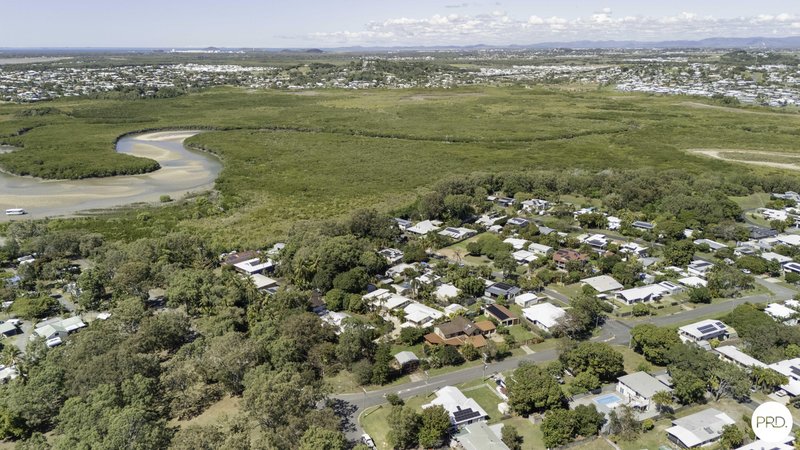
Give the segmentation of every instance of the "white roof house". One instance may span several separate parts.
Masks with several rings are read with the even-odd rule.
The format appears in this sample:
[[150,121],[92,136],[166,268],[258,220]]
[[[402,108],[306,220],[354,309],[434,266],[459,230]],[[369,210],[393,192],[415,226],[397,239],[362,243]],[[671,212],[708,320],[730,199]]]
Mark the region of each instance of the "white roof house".
[[785,235],[783,234],[775,237],[781,243],[791,246],[800,246],[800,235]]
[[413,264],[405,263],[401,263],[391,267],[385,272],[388,277],[394,277],[403,273],[407,269],[412,269],[416,270],[416,266]]
[[341,312],[328,311],[325,315],[320,316],[321,320],[331,325],[338,330],[335,330],[336,334],[340,334],[344,331],[345,327],[344,321],[352,316],[345,312]]
[[694,260],[688,265],[687,272],[691,275],[700,277],[705,278],[707,273],[714,267],[714,264],[706,261],[700,260]]
[[62,320],[59,325],[62,327],[69,333],[85,327],[87,326],[82,320],[80,316],[74,316]]
[[434,293],[437,299],[442,301],[458,297],[461,291],[455,286],[451,284],[440,284],[436,289]]
[[512,238],[508,238],[503,241],[503,242],[509,244],[516,250],[520,250],[524,249],[529,242],[530,241],[524,240],[526,239]]
[[451,423],[457,427],[484,420],[489,416],[474,399],[466,397],[458,388],[451,386],[446,386],[436,391],[436,398],[430,403],[421,407],[424,409],[439,405],[443,407],[450,415]]
[[[463,432],[453,437],[453,440],[459,444],[465,450],[484,450],[488,449],[495,450],[509,450],[509,447],[502,441],[500,433],[494,431],[495,426],[491,427],[481,420],[480,422],[466,425]],[[501,428],[504,424],[498,424]]]
[[550,303],[541,303],[524,309],[523,310],[523,314],[525,318],[534,324],[549,332],[558,324],[560,319],[566,314],[566,311],[562,308],[555,306]]
[[699,277],[693,276],[686,277],[678,280],[679,283],[685,286],[694,288],[703,287],[707,287],[707,281]]
[[793,261],[791,257],[790,257],[771,252],[763,252],[761,255],[762,258],[768,261],[774,261],[782,264]]
[[769,365],[770,368],[786,376],[789,381],[786,385],[782,385],[781,389],[793,396],[800,395],[800,358],[795,358],[777,362]]
[[477,231],[467,228],[448,227],[438,232],[438,234],[449,237],[456,240],[461,240],[466,239],[477,234]]
[[737,448],[734,450],[795,450],[796,446],[792,445],[795,439],[791,436],[784,441],[779,443],[770,443],[760,440],[755,441]]
[[594,277],[587,278],[580,281],[590,286],[597,291],[603,293],[618,290],[625,287],[612,277],[607,275],[602,275]]
[[726,414],[714,408],[709,408],[697,413],[678,419],[673,420],[673,426],[666,430],[669,440],[685,448],[690,448],[714,442],[721,437],[723,428],[727,425],[734,424],[734,420]]
[[736,347],[731,345],[724,346],[719,346],[713,350],[718,353],[721,359],[722,359],[735,364],[743,368],[758,367],[766,369],[767,365],[753,357],[743,352]]
[[266,289],[272,287],[278,286],[278,282],[271,278],[259,273],[256,273],[249,276],[255,286],[259,290]]
[[467,308],[459,304],[454,303],[447,306],[444,310],[446,315],[451,316],[458,314],[464,311],[467,311]]
[[421,327],[427,326],[437,319],[444,317],[444,313],[440,311],[417,302],[412,302],[404,308],[406,322],[414,326]]
[[540,297],[533,293],[523,293],[515,296],[514,301],[516,304],[524,308],[534,305],[544,300]]
[[659,284],[654,284],[650,285],[637,287],[620,291],[616,294],[618,299],[628,304],[632,304],[640,302],[644,302],[658,299],[665,295],[669,294],[670,290]]
[[437,231],[441,226],[443,222],[436,220],[427,220],[425,221],[419,222],[415,225],[407,229],[406,231],[412,233],[420,235],[425,235],[431,232]]
[[267,260],[262,262],[261,258],[254,258],[234,264],[234,267],[241,272],[251,275],[253,274],[260,273],[266,270],[271,270],[274,266],[274,261],[268,258]]
[[709,239],[697,239],[692,242],[696,245],[700,245],[704,244],[708,245],[711,250],[714,251],[727,247],[726,245]]
[[728,333],[726,325],[719,321],[707,319],[705,320],[681,327],[678,330],[680,339],[685,342],[693,342],[708,341],[715,338],[724,338]]
[[555,250],[554,248],[543,244],[536,243],[532,243],[528,246],[528,250],[538,255],[547,255]]
[[657,392],[665,391],[669,392],[673,391],[656,378],[645,372],[640,371],[627,375],[618,378],[617,391],[623,394],[635,404],[641,404],[645,407],[649,405],[652,398]]
[[634,242],[629,242],[620,246],[620,251],[624,253],[632,254],[641,257],[647,255],[649,248],[638,244]]
[[781,304],[775,303],[771,303],[765,308],[764,312],[771,316],[774,319],[779,322],[786,323],[789,325],[795,325],[797,322],[796,315],[798,315],[798,311],[787,307]]
[[519,250],[512,253],[512,257],[520,264],[527,264],[538,259],[538,255],[530,251],[526,250]]

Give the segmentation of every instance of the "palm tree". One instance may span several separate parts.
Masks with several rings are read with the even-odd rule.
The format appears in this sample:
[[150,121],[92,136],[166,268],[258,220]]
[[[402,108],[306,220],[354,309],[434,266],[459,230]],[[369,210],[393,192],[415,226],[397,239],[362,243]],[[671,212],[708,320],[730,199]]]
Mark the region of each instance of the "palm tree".
[[655,404],[658,411],[663,412],[671,408],[671,406],[674,402],[671,392],[666,390],[664,391],[658,391],[653,395],[652,399]]
[[9,345],[4,347],[0,356],[0,360],[2,360],[2,364],[7,366],[11,366],[16,365],[17,359],[21,355],[21,351],[14,345]]

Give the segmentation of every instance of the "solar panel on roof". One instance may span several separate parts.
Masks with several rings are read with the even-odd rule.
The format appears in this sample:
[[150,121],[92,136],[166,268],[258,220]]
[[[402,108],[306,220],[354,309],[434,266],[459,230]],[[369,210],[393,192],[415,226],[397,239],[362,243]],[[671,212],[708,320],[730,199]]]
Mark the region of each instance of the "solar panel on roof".
[[500,282],[499,282],[492,286],[502,290],[508,290],[512,288],[512,286],[508,284]]
[[490,306],[486,308],[491,312],[491,314],[498,318],[499,320],[504,321],[508,319],[509,319],[508,315],[506,314],[494,305],[490,305]]
[[725,327],[725,325],[721,322],[716,322],[716,324],[720,329],[724,329]]
[[791,367],[791,372],[795,374],[796,375],[800,375],[800,369],[796,367]]
[[705,325],[701,327],[696,328],[702,333],[707,333],[711,331],[716,331],[717,329],[717,327],[713,325]]
[[480,413],[471,409],[461,410],[457,411],[453,414],[455,421],[459,423],[476,418],[481,416]]

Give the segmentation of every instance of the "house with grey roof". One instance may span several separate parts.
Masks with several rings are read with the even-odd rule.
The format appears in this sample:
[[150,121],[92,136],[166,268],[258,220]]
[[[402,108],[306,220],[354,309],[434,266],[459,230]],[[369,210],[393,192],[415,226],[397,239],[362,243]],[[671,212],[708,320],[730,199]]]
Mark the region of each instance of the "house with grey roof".
[[483,450],[487,449],[498,450],[509,450],[509,447],[501,440],[501,432],[503,424],[497,424],[491,427],[482,421],[476,423],[470,424],[464,427],[463,432],[457,435],[452,439],[456,442],[465,450]]
[[726,425],[735,424],[734,420],[726,414],[714,408],[708,408],[697,413],[681,418],[672,421],[673,426],[666,430],[669,440],[682,448],[691,448],[710,444],[716,442],[721,438],[723,429]]
[[647,409],[653,406],[652,399],[655,394],[662,391],[671,392],[672,390],[656,378],[645,372],[636,372],[618,378],[618,381],[616,390],[627,397],[630,405]]

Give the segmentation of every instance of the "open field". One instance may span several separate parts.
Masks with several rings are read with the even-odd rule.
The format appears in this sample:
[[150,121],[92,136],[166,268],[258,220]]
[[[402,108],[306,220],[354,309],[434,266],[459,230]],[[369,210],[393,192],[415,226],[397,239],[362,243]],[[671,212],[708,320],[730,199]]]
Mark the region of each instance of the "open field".
[[690,148],[737,148],[786,153],[796,152],[800,116],[781,114],[737,114],[738,110],[707,108],[675,103],[675,99],[586,89],[564,90],[557,88],[464,88],[445,90],[316,91],[314,95],[221,88],[176,98],[139,101],[64,99],[38,105],[0,105],[0,141],[19,146],[23,150],[0,155],[0,165],[8,170],[48,177],[81,177],[114,173],[134,173],[152,165],[147,160],[113,152],[116,137],[135,130],[175,128],[214,129],[186,141],[221,156],[225,166],[215,186],[231,206],[225,213],[173,224],[229,241],[235,235],[245,236],[230,244],[256,245],[281,236],[296,221],[338,217],[360,207],[399,208],[442,178],[461,176],[476,172],[530,171],[540,169],[594,170],[650,167],[656,170],[679,169],[694,173],[729,173],[776,170],[768,167],[750,167],[686,152]]

